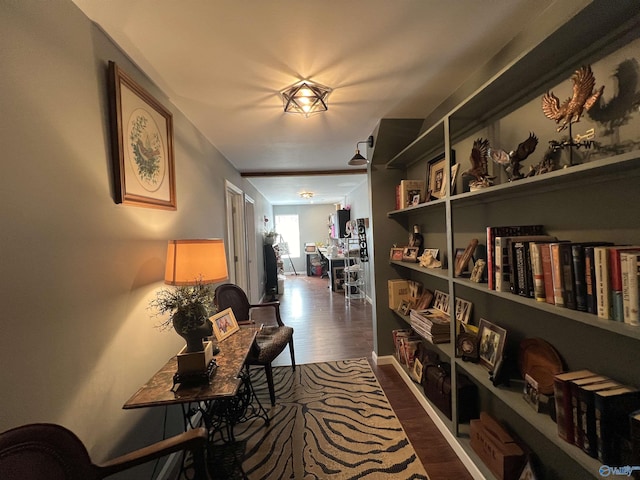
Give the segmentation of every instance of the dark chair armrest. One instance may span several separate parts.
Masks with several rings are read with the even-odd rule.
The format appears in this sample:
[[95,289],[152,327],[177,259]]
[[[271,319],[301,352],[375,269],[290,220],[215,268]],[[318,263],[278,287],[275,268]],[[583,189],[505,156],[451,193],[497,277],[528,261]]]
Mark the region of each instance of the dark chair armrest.
[[270,308],[274,308],[276,321],[279,326],[285,326],[281,319],[280,311],[279,307],[281,303],[277,302],[269,302],[258,304],[251,304],[250,307],[251,309]]
[[204,454],[204,450],[208,437],[207,430],[203,427],[191,430],[129,453],[95,466],[104,477],[167,455],[171,453],[187,450],[191,451],[195,454],[199,452]]

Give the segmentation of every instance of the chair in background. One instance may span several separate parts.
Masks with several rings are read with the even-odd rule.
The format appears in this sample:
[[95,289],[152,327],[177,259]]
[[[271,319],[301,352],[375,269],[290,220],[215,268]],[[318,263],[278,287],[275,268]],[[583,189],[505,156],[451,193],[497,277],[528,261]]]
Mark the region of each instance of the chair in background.
[[175,452],[188,451],[192,453],[195,480],[205,480],[209,478],[206,471],[205,456],[207,433],[205,428],[194,429],[124,455],[101,464],[94,464],[81,440],[71,431],[59,425],[47,423],[35,423],[17,427],[0,434],[0,477],[4,480],[98,480]]
[[275,392],[271,362],[289,345],[292,367],[295,371],[295,360],[293,338],[293,327],[285,326],[280,315],[279,302],[270,302],[259,304],[250,304],[245,292],[238,286],[234,284],[222,284],[215,289],[215,304],[219,311],[231,308],[239,324],[253,323],[263,325],[257,336],[248,358],[246,364],[264,366],[270,396],[271,404],[275,406]]

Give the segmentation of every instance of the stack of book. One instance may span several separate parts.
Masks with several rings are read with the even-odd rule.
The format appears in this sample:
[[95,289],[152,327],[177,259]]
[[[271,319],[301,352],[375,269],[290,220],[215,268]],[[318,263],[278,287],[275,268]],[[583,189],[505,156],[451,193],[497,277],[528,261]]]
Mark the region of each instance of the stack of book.
[[542,225],[523,225],[515,226],[487,227],[487,256],[489,288],[498,291],[508,292],[561,307],[595,314],[602,318],[627,323],[631,325],[640,325],[640,246],[616,245],[606,241],[586,242],[576,242],[561,240],[545,233]]
[[629,415],[640,408],[640,389],[623,385],[609,378],[587,370],[581,370],[559,374],[554,377],[554,391],[558,436],[579,448],[592,457],[597,458],[605,465],[619,465],[629,461],[631,446],[631,428]]
[[426,309],[422,310],[411,310],[410,315],[410,319],[411,325],[414,331],[423,338],[433,344],[442,343],[446,343],[450,341],[450,319],[448,315],[436,309]]

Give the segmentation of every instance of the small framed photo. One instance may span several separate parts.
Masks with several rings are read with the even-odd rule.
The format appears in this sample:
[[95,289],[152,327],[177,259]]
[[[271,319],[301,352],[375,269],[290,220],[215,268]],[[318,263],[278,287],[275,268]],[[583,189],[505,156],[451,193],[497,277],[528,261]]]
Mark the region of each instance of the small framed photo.
[[213,325],[213,331],[218,342],[220,342],[239,330],[239,327],[231,308],[228,308],[218,313],[209,318]]
[[402,261],[409,262],[417,262],[418,260],[418,255],[419,247],[404,247],[403,252]]
[[398,311],[403,315],[409,315],[412,307],[412,301],[408,299],[402,299],[398,308]]
[[411,200],[411,206],[415,206],[420,204],[420,194],[414,194]]
[[537,412],[539,412],[539,395],[538,382],[532,378],[529,374],[525,374],[525,382],[524,387],[523,396],[526,402]]
[[474,253],[478,244],[478,239],[472,239],[467,247],[464,249],[457,248],[455,253],[454,274],[457,278],[463,276],[466,272],[470,262],[472,261]]
[[455,192],[456,180],[460,165],[461,164],[457,163],[451,166],[451,188],[450,192],[452,196]]
[[109,61],[109,100],[113,171],[115,202],[135,206],[173,210],[177,208],[176,195],[172,114],[114,62]]
[[460,298],[456,298],[455,313],[456,320],[461,323],[465,324],[465,325],[469,323],[470,315],[471,315],[472,303],[468,301],[464,300]]
[[446,163],[445,154],[443,153],[430,161],[428,165],[427,182],[427,190],[431,192],[431,196],[437,199],[442,198],[446,195],[446,185],[445,181],[446,171],[445,173]]
[[390,260],[397,261],[402,261],[403,259],[403,255],[404,249],[400,247],[392,247],[390,251]]
[[413,366],[412,373],[413,380],[414,380],[419,383],[421,383],[423,374],[423,365],[421,361],[417,358],[415,358]]
[[494,371],[497,364],[501,361],[506,338],[506,330],[490,322],[481,317],[479,325],[478,342],[479,342],[478,351],[480,362],[483,365],[490,371]]

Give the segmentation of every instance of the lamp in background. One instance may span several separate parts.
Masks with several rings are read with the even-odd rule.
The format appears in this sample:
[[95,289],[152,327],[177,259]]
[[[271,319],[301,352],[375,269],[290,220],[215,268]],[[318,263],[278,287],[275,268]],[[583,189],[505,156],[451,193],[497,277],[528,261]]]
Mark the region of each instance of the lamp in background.
[[308,117],[314,114],[328,110],[328,97],[332,90],[331,88],[306,80],[297,83],[280,92],[283,100],[285,113],[296,113]]
[[304,191],[299,193],[299,195],[304,199],[311,199],[314,195],[314,193],[309,191]]
[[348,165],[354,166],[358,166],[365,165],[368,163],[367,159],[361,155],[358,147],[361,143],[366,143],[370,149],[374,146],[374,136],[369,136],[367,140],[358,142],[356,148],[356,153],[348,163]]
[[174,289],[162,289],[150,305],[160,313],[171,313],[171,317],[161,325],[167,328],[172,326],[177,333],[184,338],[187,344],[178,354],[178,376],[182,376],[182,381],[191,376],[208,379],[215,368],[214,349],[211,341],[203,342],[203,338],[212,335],[212,325],[209,319],[214,302],[214,294],[208,284],[222,282],[228,278],[226,255],[223,239],[191,239],[187,240],[170,240],[168,244],[164,283],[178,287]]

